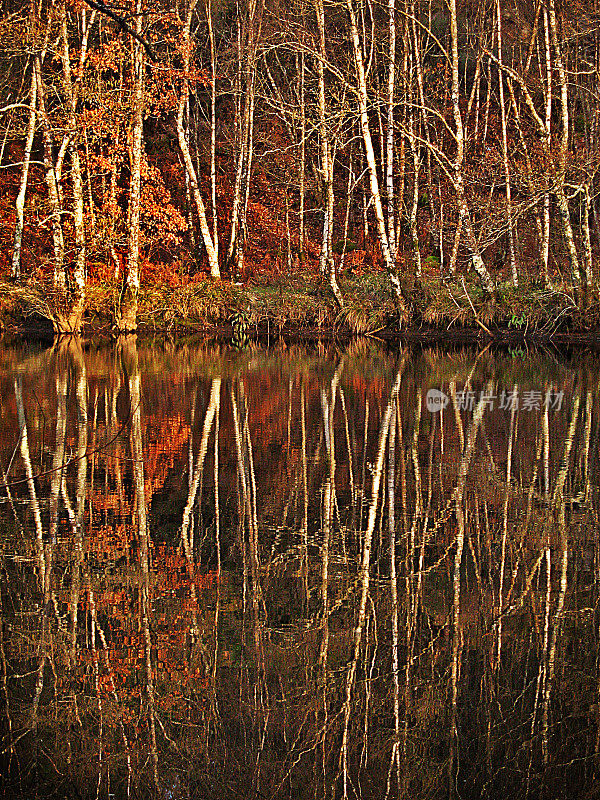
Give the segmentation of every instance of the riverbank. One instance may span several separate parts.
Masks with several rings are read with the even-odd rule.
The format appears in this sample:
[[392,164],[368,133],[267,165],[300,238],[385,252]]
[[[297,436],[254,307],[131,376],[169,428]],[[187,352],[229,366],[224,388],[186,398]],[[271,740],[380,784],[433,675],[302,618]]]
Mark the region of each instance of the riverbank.
[[[487,299],[478,284],[459,275],[444,279],[432,276],[404,290],[409,302],[409,309],[402,315],[391,295],[389,279],[384,271],[374,271],[343,275],[338,279],[345,306],[339,307],[326,280],[319,276],[298,273],[240,284],[200,277],[163,284],[146,284],[139,293],[139,334],[169,334],[181,336],[196,333],[228,337],[241,346],[250,338],[287,334],[306,338],[361,335],[424,341],[488,339],[506,341],[533,340],[589,344],[600,343],[600,304],[597,291],[579,299],[572,288],[558,282],[549,288],[532,280],[516,288],[506,283],[498,284],[495,297]],[[11,335],[52,335],[51,308],[44,287],[33,282],[19,287],[3,281],[0,285],[0,330]],[[104,283],[89,286],[83,335],[88,338],[114,335],[114,319],[120,288],[117,284]]]

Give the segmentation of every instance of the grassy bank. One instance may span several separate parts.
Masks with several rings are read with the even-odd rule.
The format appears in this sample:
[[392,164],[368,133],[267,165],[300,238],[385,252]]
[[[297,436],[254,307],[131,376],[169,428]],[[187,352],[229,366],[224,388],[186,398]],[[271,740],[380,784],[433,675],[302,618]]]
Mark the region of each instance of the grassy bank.
[[[532,281],[515,288],[508,284],[499,284],[494,298],[486,298],[477,284],[460,276],[449,279],[431,277],[407,290],[409,311],[401,316],[391,294],[389,279],[382,270],[341,276],[339,283],[344,297],[343,309],[337,305],[325,280],[317,276],[298,273],[243,285],[203,278],[172,285],[143,285],[139,298],[139,332],[185,333],[193,331],[220,332],[234,337],[242,343],[245,338],[266,333],[314,333],[346,335],[455,335],[460,332],[473,335],[553,338],[575,336],[593,337],[600,329],[600,304],[597,291],[578,298],[572,288],[558,284],[548,288]],[[42,286],[31,283],[21,286],[0,282],[0,326],[3,331],[16,334],[49,327],[50,301]],[[112,334],[120,286],[105,284],[89,286],[84,334],[89,337]]]

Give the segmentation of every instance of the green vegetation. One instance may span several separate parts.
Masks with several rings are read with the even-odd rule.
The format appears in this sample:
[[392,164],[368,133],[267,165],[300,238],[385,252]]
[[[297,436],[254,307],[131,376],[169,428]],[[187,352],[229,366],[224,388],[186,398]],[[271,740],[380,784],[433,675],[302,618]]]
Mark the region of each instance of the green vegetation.
[[[500,285],[494,298],[488,299],[477,282],[463,278],[430,280],[414,286],[408,295],[410,302],[406,315],[402,316],[391,295],[388,276],[382,271],[365,272],[357,276],[348,271],[340,276],[339,283],[346,300],[342,310],[337,306],[325,279],[300,273],[269,280],[251,280],[244,286],[208,278],[173,286],[166,284],[146,284],[141,287],[138,312],[140,332],[152,333],[205,331],[211,333],[237,327],[248,337],[266,333],[297,333],[309,332],[366,335],[392,335],[407,331],[431,330],[438,333],[463,331],[496,335],[542,336],[591,334],[600,324],[600,304],[596,297],[590,298],[583,309],[572,291],[565,287],[545,288],[533,281],[516,289],[509,284]],[[48,316],[48,297],[33,285],[20,287],[0,282],[0,330],[16,333],[36,327],[36,320]],[[114,329],[114,313],[120,290],[118,284],[104,283],[90,286],[83,331],[86,336],[111,333]]]

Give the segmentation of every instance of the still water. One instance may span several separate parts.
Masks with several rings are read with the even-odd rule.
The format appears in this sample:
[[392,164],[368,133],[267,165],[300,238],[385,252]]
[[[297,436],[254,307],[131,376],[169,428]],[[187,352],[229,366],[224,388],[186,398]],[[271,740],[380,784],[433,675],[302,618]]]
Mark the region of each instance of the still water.
[[11,798],[377,798],[597,798],[600,766],[600,558],[598,513],[599,361],[590,353],[389,350],[374,344],[234,349],[201,345],[148,345],[129,341],[96,349],[68,341],[48,350],[24,346],[0,351],[0,566],[1,570],[0,739],[3,792]]

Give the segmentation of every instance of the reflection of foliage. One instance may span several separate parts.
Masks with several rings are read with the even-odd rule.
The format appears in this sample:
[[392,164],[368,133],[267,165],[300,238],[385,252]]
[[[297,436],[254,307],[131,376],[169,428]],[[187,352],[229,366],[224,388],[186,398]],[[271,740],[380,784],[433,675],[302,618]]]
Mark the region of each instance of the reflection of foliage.
[[[597,701],[597,644],[591,610],[598,602],[595,535],[599,501],[592,471],[600,409],[597,358],[588,354],[560,363],[539,353],[513,359],[509,353],[432,350],[398,355],[368,339],[350,345],[278,346],[268,350],[169,344],[140,348],[137,358],[141,374],[140,435],[143,443],[144,489],[151,538],[145,570],[129,426],[114,436],[129,414],[130,375],[116,371],[116,351],[92,345],[84,355],[85,378],[56,351],[7,350],[0,371],[3,417],[0,462],[9,465],[20,430],[13,382],[21,380],[31,463],[41,467],[33,489],[25,482],[11,487],[13,505],[2,503],[2,658],[12,733],[4,720],[3,748],[14,742],[15,754],[2,776],[18,797],[87,795],[89,785],[123,796],[151,796],[151,721],[155,722],[160,790],[175,797],[250,797],[255,788],[268,797],[313,798],[316,791],[332,796],[338,767],[348,667],[354,657],[365,536],[383,415],[401,362],[394,445],[386,438],[383,490],[375,499],[369,594],[351,698],[347,775],[364,796],[385,796],[388,766],[399,744],[401,792],[418,800],[445,795],[450,771],[461,796],[521,797],[544,781],[548,798],[594,791],[596,774],[580,767],[598,737],[590,706]],[[510,412],[486,409],[465,474],[465,444],[473,430],[472,411],[428,413],[422,400],[429,385],[448,391],[451,380],[460,388],[557,386],[574,401],[549,413],[547,432],[534,410],[516,420],[511,465],[507,465]],[[84,427],[81,410],[69,393],[64,431],[58,423],[57,387],[79,385],[94,437],[82,475],[82,460],[65,468],[56,537],[48,536],[54,448],[62,435],[68,453],[76,450]],[[181,517],[202,439],[213,378],[221,378],[218,462],[214,460],[214,427],[208,434],[205,466],[193,506],[189,554],[182,543]],[[65,500],[85,513],[79,547]],[[8,479],[23,478],[25,456],[18,450]],[[43,508],[41,539],[35,534],[34,491]],[[38,674],[42,683],[35,727],[31,723]],[[47,586],[40,582],[41,554],[51,567]],[[396,519],[390,533],[389,491],[394,491]],[[397,604],[393,603],[391,543],[395,557]],[[216,526],[215,469],[219,495],[219,532]],[[548,475],[546,487],[542,447],[547,447]],[[455,491],[465,478],[460,507]]]

